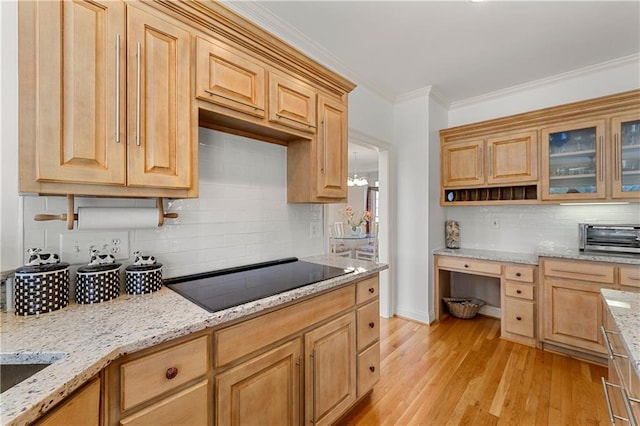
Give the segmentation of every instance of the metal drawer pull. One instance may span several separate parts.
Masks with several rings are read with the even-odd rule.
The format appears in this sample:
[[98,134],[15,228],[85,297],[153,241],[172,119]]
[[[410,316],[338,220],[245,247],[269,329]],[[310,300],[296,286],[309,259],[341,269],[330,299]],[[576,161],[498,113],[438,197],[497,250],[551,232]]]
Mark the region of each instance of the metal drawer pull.
[[615,334],[617,335],[618,333],[613,331],[607,330],[602,325],[601,327],[601,331],[605,341],[605,346],[609,355],[609,358],[613,360],[615,356],[616,357],[622,358],[624,359],[628,359],[628,356],[624,354],[616,353],[614,352],[607,334]]
[[601,377],[601,380],[605,397],[609,418],[611,424],[615,424],[616,419],[624,421],[631,423],[629,419],[617,415],[613,413],[613,410],[608,390],[608,386],[614,387],[622,389],[618,385],[611,383],[607,382],[604,377]]
[[633,414],[633,410],[629,402],[633,399],[629,397],[629,396],[625,388],[624,387],[620,387],[620,388],[622,395],[623,403],[629,419],[629,423],[633,426],[637,426],[637,422],[636,422]]
[[170,380],[175,378],[176,377],[178,373],[178,369],[174,367],[171,367],[166,370],[166,375],[165,373],[166,378]]
[[140,146],[140,142],[141,122],[140,124],[141,116],[141,43],[137,43],[137,51],[136,55],[137,59],[136,82],[136,142],[136,146]]
[[120,144],[120,34],[116,34],[115,47],[115,69],[116,77],[115,100],[115,141]]
[[227,100],[238,103],[238,104],[252,108],[258,111],[264,111],[264,109],[252,104],[244,102],[241,101],[230,97],[225,96],[207,89],[203,90],[208,94],[212,96],[216,96],[224,99]]
[[315,128],[315,126],[308,122],[306,122],[299,120],[286,116],[276,113],[276,117],[283,119],[286,119],[299,124],[306,126],[310,128]]

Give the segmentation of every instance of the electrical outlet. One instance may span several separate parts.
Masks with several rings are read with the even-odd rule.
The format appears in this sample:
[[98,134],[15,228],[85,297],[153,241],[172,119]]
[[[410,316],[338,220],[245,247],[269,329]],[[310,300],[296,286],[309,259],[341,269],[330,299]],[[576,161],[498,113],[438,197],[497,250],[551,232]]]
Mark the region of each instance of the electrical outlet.
[[491,219],[491,226],[496,229],[500,228],[500,226],[499,219],[495,217]]
[[318,222],[310,222],[309,235],[310,238],[316,238],[320,236],[320,223]]
[[72,264],[77,264],[88,263],[90,260],[90,250],[94,249],[98,250],[101,254],[112,254],[117,259],[127,259],[130,257],[129,252],[129,244],[128,231],[82,232],[81,231],[65,234],[61,234],[59,240],[61,260]]

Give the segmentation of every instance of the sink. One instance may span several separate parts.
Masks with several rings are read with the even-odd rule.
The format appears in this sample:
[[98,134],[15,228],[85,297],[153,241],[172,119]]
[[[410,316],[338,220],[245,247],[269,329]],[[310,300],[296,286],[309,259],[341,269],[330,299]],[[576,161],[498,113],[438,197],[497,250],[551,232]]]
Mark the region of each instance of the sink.
[[50,365],[50,363],[44,364],[0,364],[0,393],[1,393],[30,377]]
[[0,353],[0,394],[21,382],[25,380],[64,357],[64,353],[25,352],[24,352],[18,353]]

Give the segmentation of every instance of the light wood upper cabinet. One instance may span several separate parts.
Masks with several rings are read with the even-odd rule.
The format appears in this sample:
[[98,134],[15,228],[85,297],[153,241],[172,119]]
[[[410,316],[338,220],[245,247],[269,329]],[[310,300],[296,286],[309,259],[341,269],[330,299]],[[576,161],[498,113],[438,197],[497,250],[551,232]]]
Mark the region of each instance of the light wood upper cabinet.
[[[86,2],[47,1],[20,5],[25,19],[31,16],[40,18],[30,24],[36,26],[35,53],[36,62],[33,75],[28,74],[20,77],[26,79],[34,78],[38,83],[34,88],[38,100],[34,117],[21,117],[37,128],[35,135],[35,158],[33,163],[21,163],[21,167],[35,167],[38,182],[82,182],[121,185],[126,184],[125,153],[126,149],[125,120],[126,87],[125,82],[125,3],[118,1]],[[28,25],[24,20],[21,25]]]
[[640,197],[640,112],[614,116],[611,120],[612,150],[610,174],[612,197],[619,198]]
[[170,188],[188,188],[191,184],[191,160],[192,156],[190,70],[190,33],[170,21],[159,18],[129,5],[127,10],[128,50],[128,85],[129,89],[128,106],[128,185]]
[[274,72],[269,72],[269,122],[278,123],[285,126],[308,133],[315,133],[317,128],[316,113],[317,92],[312,88],[302,83]]
[[538,156],[537,131],[531,131],[523,133],[487,138],[487,145],[488,152],[487,157],[488,170],[487,175],[487,183],[491,185],[508,183],[535,182],[538,177]]
[[441,161],[442,185],[445,187],[464,187],[482,185],[484,182],[484,161],[483,154],[484,140],[475,140],[471,141],[459,142],[442,146]]
[[318,177],[317,195],[321,197],[340,198],[347,198],[347,163],[348,159],[347,150],[348,143],[347,112],[345,105],[324,97],[319,97],[319,113],[321,124],[317,142],[318,149],[317,154],[319,172]]
[[200,99],[220,105],[239,112],[262,118],[265,114],[265,68],[254,59],[246,57],[228,45],[216,40],[197,37],[196,42],[197,59],[196,68],[196,96]]

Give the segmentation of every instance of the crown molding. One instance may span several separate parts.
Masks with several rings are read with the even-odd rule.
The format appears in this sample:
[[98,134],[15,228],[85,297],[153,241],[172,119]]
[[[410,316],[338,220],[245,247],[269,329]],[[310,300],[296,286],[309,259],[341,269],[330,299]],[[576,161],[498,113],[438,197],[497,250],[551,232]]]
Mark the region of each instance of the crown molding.
[[640,65],[640,53],[636,53],[631,55],[604,62],[541,79],[515,86],[503,89],[463,100],[453,102],[449,104],[449,109],[454,109],[473,105],[515,94],[557,83],[569,79],[596,73],[601,71],[635,63]]

